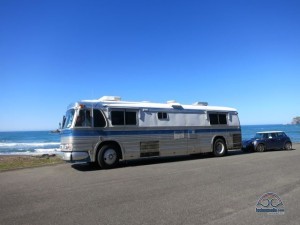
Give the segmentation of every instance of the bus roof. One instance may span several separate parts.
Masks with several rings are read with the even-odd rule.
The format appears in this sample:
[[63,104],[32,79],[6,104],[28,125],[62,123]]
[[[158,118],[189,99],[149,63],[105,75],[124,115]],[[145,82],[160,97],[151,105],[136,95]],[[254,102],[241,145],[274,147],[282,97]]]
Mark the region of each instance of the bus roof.
[[102,108],[106,107],[113,108],[132,108],[136,109],[138,108],[151,109],[155,109],[170,110],[174,109],[189,110],[215,111],[228,112],[234,112],[238,111],[234,108],[217,106],[210,106],[205,102],[197,102],[193,104],[187,105],[182,105],[179,103],[173,100],[166,103],[156,103],[145,101],[136,102],[126,101],[122,101],[120,97],[106,96],[102,97],[102,98],[94,100],[84,100],[78,101],[69,105],[68,108],[75,108],[79,106],[80,105],[85,105],[85,107],[90,108]]

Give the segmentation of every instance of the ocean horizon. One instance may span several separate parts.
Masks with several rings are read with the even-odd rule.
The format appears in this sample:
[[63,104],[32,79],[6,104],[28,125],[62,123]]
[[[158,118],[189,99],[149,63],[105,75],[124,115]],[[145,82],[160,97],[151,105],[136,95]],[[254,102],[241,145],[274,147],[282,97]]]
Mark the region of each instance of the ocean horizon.
[[[46,131],[0,131],[0,155],[30,155],[53,154],[59,154],[60,137],[60,133],[53,133],[48,130]],[[293,143],[300,143],[300,125],[294,125],[288,124],[284,125],[280,124],[274,124],[272,125],[241,125],[242,133],[242,139],[245,140],[252,138],[256,132],[267,131],[284,131],[291,139]]]

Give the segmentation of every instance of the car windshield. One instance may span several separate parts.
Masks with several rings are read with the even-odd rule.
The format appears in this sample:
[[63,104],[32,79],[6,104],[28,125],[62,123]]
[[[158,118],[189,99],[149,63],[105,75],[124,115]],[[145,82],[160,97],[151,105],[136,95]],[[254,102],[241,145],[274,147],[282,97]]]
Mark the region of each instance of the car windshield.
[[73,109],[71,109],[66,112],[65,120],[63,124],[63,129],[66,128],[70,128],[72,124],[74,117],[75,110]]

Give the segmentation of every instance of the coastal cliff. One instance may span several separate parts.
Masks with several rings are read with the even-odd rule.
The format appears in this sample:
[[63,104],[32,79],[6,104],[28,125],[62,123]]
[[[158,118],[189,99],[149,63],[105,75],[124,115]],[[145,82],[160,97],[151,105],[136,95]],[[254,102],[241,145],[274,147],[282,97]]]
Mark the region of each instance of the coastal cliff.
[[300,124],[300,116],[293,118],[292,123],[293,124]]

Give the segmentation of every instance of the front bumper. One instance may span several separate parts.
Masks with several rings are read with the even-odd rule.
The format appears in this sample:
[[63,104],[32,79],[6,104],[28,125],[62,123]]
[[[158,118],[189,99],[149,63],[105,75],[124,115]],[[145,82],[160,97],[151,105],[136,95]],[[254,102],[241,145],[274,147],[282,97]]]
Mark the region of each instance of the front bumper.
[[243,151],[253,151],[254,150],[254,146],[253,143],[245,143],[247,144],[243,143],[242,148]]
[[72,151],[74,152],[62,152],[62,159],[68,162],[74,163],[75,162],[89,162],[91,161],[88,152],[78,152]]

